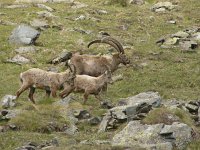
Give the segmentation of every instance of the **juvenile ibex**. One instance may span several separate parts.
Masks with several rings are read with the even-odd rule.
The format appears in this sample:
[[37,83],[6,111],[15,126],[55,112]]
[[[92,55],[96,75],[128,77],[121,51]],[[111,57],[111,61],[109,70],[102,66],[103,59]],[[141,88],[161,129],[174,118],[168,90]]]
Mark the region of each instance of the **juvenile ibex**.
[[95,40],[91,42],[88,45],[88,49],[92,44],[97,43],[105,43],[110,45],[116,49],[119,52],[112,55],[95,56],[93,55],[86,55],[73,54],[70,60],[70,63],[74,65],[76,67],[77,73],[78,74],[83,75],[83,74],[92,76],[96,77],[104,73],[107,69],[108,68],[113,72],[117,69],[120,63],[124,64],[125,65],[130,63],[130,61],[124,52],[124,50],[121,44],[115,39],[109,36],[108,36],[99,40]]
[[35,103],[33,96],[34,92],[35,92],[35,88],[42,89],[46,90],[46,96],[50,97],[51,92],[53,97],[56,97],[56,91],[60,89],[65,88],[66,85],[73,85],[75,76],[75,68],[73,68],[70,66],[68,67],[71,69],[64,71],[66,72],[57,73],[45,71],[37,68],[33,68],[26,71],[20,74],[20,79],[22,83],[22,85],[20,89],[18,90],[16,94],[17,98],[21,95],[21,93],[28,89],[29,87],[29,94],[28,96],[30,100],[34,103]]
[[94,77],[86,75],[76,75],[76,78],[74,80],[74,84],[73,86],[69,85],[65,86],[63,91],[60,93],[60,97],[62,97],[62,98],[67,96],[72,92],[80,92],[84,93],[83,98],[84,102],[83,103],[85,104],[90,94],[95,95],[95,97],[99,100],[101,100],[101,97],[99,95],[104,85],[108,83],[112,83],[111,73],[110,71],[106,71],[101,75],[97,77]]

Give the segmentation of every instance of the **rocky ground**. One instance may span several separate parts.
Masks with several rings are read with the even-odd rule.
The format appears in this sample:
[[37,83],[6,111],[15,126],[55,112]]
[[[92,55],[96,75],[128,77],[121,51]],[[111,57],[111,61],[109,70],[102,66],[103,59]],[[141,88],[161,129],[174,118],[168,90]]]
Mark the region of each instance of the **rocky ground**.
[[[200,119],[200,103],[199,99],[200,79],[199,75],[200,45],[200,17],[199,13],[200,5],[200,0],[105,0],[81,0],[77,1],[71,0],[0,0],[0,7],[0,81],[0,149],[6,150],[15,149],[19,150],[60,149],[149,149],[167,150],[174,149],[199,149]],[[72,94],[64,99],[44,97],[45,93],[41,90],[35,90],[36,106],[26,99],[29,93],[25,92],[16,101],[15,93],[20,86],[19,76],[20,72],[35,67],[54,72],[66,70],[65,61],[70,58],[71,52],[78,51],[85,54],[91,54],[100,55],[116,52],[107,45],[101,45],[88,49],[87,44],[92,40],[101,38],[104,34],[109,34],[121,42],[132,63],[128,66],[120,65],[118,70],[113,75],[114,84],[108,86],[108,91],[101,94],[104,100],[100,102],[91,96],[85,105],[82,105],[82,94]]]

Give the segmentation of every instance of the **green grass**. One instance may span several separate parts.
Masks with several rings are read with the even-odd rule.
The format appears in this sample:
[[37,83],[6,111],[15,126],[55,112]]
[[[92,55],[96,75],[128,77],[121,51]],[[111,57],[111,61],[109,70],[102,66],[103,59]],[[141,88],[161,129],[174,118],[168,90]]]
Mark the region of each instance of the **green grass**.
[[[106,54],[109,47],[105,45],[101,46],[96,45],[87,50],[87,43],[97,38],[97,34],[101,31],[107,32],[118,39],[123,44],[131,47],[125,50],[131,61],[130,67],[123,67],[117,70],[113,75],[123,74],[124,79],[120,81],[108,86],[108,92],[101,96],[105,98],[116,104],[120,98],[125,98],[146,91],[158,91],[163,99],[170,99],[174,98],[188,101],[200,98],[199,92],[200,86],[200,71],[199,67],[200,61],[200,48],[197,48],[196,53],[183,53],[178,49],[162,49],[154,42],[164,35],[175,33],[186,28],[199,25],[200,21],[199,11],[200,5],[200,0],[182,0],[177,2],[180,7],[178,11],[172,11],[165,14],[158,14],[151,12],[150,7],[157,1],[153,0],[146,0],[147,4],[139,6],[135,5],[126,5],[124,0],[108,0],[109,4],[104,4],[104,1],[98,0],[78,0],[89,5],[88,7],[76,10],[71,8],[69,4],[52,4],[50,3],[44,4],[55,9],[54,15],[59,17],[48,21],[50,25],[57,24],[62,24],[63,28],[61,31],[51,28],[42,32],[37,42],[37,52],[33,54],[26,54],[37,62],[36,64],[20,65],[2,63],[8,58],[13,57],[16,53],[14,50],[19,47],[8,44],[8,37],[15,26],[10,26],[0,25],[0,98],[7,94],[14,94],[20,86],[19,73],[33,67],[38,67],[42,69],[46,69],[52,65],[46,64],[46,62],[57,55],[64,50],[71,51],[83,50],[84,53],[91,54],[97,54],[100,52]],[[52,108],[52,103],[58,100],[52,98],[48,99],[44,98],[45,92],[41,90],[36,90],[35,97],[37,105],[45,109],[40,112],[35,111],[32,107],[29,101],[27,101],[28,93],[24,92],[17,101],[17,109],[24,109],[26,113],[24,113],[14,120],[10,120],[18,125],[24,130],[22,131],[4,133],[0,135],[0,145],[4,145],[3,149],[13,149],[20,145],[27,139],[34,140],[34,139],[51,138],[51,134],[44,134],[38,133],[40,128],[46,125],[48,121],[54,119],[61,124],[68,120],[59,117],[60,115],[56,113],[56,108]],[[1,8],[0,12],[7,14],[0,16],[2,21],[8,21],[19,24],[24,23],[28,24],[37,16],[36,12],[44,10],[36,7],[31,6],[27,8],[9,9]],[[92,96],[89,97],[86,105],[82,106],[82,95],[78,93],[76,101],[70,104],[70,108],[82,108],[86,109],[94,116],[100,116],[107,111],[99,108],[99,102]],[[86,124],[79,124],[80,134],[75,137],[78,141],[89,139],[110,139],[114,133],[106,133],[103,135],[97,135],[97,125],[91,128]],[[74,18],[83,15],[88,16],[102,20],[99,22],[88,20],[73,21]],[[182,112],[172,112],[180,117],[185,123],[189,124],[191,120]],[[89,35],[71,31],[74,28],[86,30],[91,30],[92,34]],[[3,136],[10,138],[13,136],[16,140],[8,146],[9,144]],[[96,10],[106,10],[109,14],[101,15],[97,15]],[[177,21],[177,25],[166,24],[166,21],[173,19]],[[1,0],[0,4],[12,4],[13,0]],[[128,25],[128,30],[121,30],[120,25]],[[80,46],[78,43],[79,38],[83,40],[85,44]],[[192,143],[189,147],[194,147],[199,144],[198,141]],[[64,66],[58,65],[59,71],[65,70]],[[154,121],[154,118],[149,118],[150,123]],[[75,145],[78,150],[82,145]],[[181,64],[176,60],[184,60]],[[141,66],[144,62],[148,66]],[[71,18],[72,20],[65,19],[65,17]],[[156,52],[159,55],[151,55]],[[81,149],[89,148],[86,146]],[[68,108],[62,107],[63,110]],[[19,135],[19,139],[15,138]],[[168,1],[174,2],[173,0]]]
[[[59,110],[59,107],[45,105],[45,106],[40,105],[38,108],[40,110],[24,110],[21,114],[10,121],[8,122],[16,125],[19,130],[26,131],[35,132],[46,133],[50,133],[56,131],[61,131],[64,126],[68,126],[69,125],[69,121],[68,118],[64,117]],[[53,123],[53,128],[51,128],[51,124]],[[54,128],[55,125],[55,130]],[[50,108],[52,109],[49,109]]]

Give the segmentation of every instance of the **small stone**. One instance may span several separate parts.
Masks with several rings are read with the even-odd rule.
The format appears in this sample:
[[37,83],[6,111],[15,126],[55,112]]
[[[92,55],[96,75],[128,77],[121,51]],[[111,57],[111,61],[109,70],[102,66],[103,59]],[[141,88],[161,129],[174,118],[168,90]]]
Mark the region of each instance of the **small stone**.
[[66,134],[71,135],[76,135],[74,134],[78,133],[78,128],[73,124],[71,124],[69,128],[66,130],[65,131]]
[[106,101],[102,101],[101,104],[100,102],[101,108],[106,109],[110,109],[114,107],[110,102]]
[[100,15],[105,15],[109,13],[105,10],[96,10],[96,12]]
[[1,102],[2,108],[6,108],[15,107],[16,105],[16,101],[15,103],[16,97],[17,96],[9,95],[5,95],[1,100]]
[[191,104],[185,104],[185,106],[189,111],[191,113],[195,113],[196,112],[197,114],[198,110],[199,107]]
[[7,60],[6,62],[15,63],[20,65],[30,63],[31,61],[27,58],[23,57],[25,56],[17,55],[16,55],[12,58]]
[[155,10],[155,12],[160,13],[162,13],[166,11],[166,9],[164,8],[159,8]]
[[200,32],[198,32],[192,35],[194,40],[198,42],[200,42]]
[[0,15],[6,15],[6,13],[4,13],[0,12]]
[[159,9],[171,10],[175,8],[177,6],[175,5],[174,5],[170,2],[160,2],[156,3],[156,4],[152,6],[151,10],[153,11],[157,11]]
[[12,130],[16,130],[17,128],[17,126],[13,124],[9,124],[9,128]]
[[47,63],[53,64],[57,64],[61,62],[65,62],[71,58],[72,57],[72,53],[64,50],[60,55],[52,60],[51,60]]
[[172,37],[185,38],[186,38],[190,35],[186,32],[180,31],[172,35]]
[[101,122],[101,118],[99,117],[93,117],[90,119],[88,119],[89,124],[92,125],[97,125]]
[[43,4],[35,4],[36,7],[40,8],[45,9],[50,12],[53,12],[55,10],[50,7]]
[[144,0],[130,0],[129,3],[130,4],[132,4],[141,5],[145,3]]
[[80,20],[85,20],[86,18],[86,16],[82,15],[81,15],[73,20],[77,21]]
[[174,20],[169,20],[171,21],[167,21],[167,23],[172,24],[176,24],[176,21]]
[[37,14],[39,18],[47,18],[45,19],[52,18],[56,18],[56,16],[55,16],[51,13],[47,11],[42,11],[35,13]]
[[165,40],[164,45],[174,45],[178,44],[179,40],[180,39],[175,37],[173,38],[169,38]]
[[183,52],[195,52],[194,49],[196,49],[198,46],[197,42],[193,41],[183,41],[181,42],[180,43],[180,47],[181,47]]
[[75,110],[73,113],[76,118],[81,119],[87,119],[91,117],[89,116],[91,116],[87,110]]
[[31,26],[35,27],[37,29],[44,30],[50,27],[48,23],[47,22],[47,21],[39,19],[34,19],[34,20],[30,22]]
[[51,141],[52,145],[56,146],[57,148],[59,145],[59,143],[57,138],[53,138]]
[[74,9],[78,9],[86,7],[88,7],[88,5],[83,3],[81,3],[77,1],[75,3],[75,1],[71,4],[71,8]]

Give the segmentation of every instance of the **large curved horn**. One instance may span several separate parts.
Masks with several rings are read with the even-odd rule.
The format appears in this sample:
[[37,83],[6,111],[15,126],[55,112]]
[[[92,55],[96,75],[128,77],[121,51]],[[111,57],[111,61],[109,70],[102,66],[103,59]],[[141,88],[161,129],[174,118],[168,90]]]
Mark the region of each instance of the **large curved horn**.
[[95,40],[91,42],[88,44],[88,49],[92,44],[97,43],[104,43],[108,44],[113,47],[119,52],[120,52],[120,50],[118,46],[113,42],[106,39],[106,38],[107,37],[103,38],[100,40]]
[[71,72],[72,72],[75,77],[76,74],[76,68],[73,64],[69,64],[69,68]]
[[111,41],[114,43],[118,46],[119,50],[122,54],[124,54],[124,50],[123,47],[120,42],[113,38],[109,36],[108,36],[103,39]]

